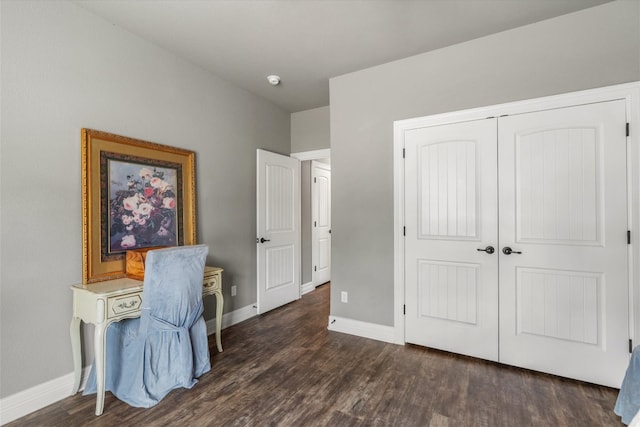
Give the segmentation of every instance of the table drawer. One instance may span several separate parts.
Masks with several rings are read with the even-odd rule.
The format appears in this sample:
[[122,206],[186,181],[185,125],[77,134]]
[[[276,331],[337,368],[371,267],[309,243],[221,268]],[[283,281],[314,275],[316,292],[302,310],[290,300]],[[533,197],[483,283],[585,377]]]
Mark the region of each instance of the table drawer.
[[136,312],[141,310],[142,296],[142,291],[137,293],[108,298],[107,303],[107,318],[112,318]]
[[203,282],[203,292],[211,292],[217,290],[221,290],[221,275],[218,273],[214,274],[205,276]]

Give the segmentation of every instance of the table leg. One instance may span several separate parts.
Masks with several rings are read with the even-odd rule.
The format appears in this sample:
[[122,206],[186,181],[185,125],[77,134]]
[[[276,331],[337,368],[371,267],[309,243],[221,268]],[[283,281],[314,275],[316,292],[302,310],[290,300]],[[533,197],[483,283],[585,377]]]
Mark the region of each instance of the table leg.
[[222,291],[215,292],[217,305],[216,312],[216,342],[218,351],[222,353],[223,349],[221,343],[221,330],[223,306],[223,298]]
[[105,383],[105,333],[107,325],[103,323],[95,326],[94,339],[94,345],[96,377],[96,406],[95,415],[101,415],[104,407]]
[[70,325],[70,334],[71,340],[72,352],[74,371],[74,382],[71,394],[75,394],[78,392],[80,385],[82,368],[80,337],[80,329],[81,319],[77,317],[72,317]]

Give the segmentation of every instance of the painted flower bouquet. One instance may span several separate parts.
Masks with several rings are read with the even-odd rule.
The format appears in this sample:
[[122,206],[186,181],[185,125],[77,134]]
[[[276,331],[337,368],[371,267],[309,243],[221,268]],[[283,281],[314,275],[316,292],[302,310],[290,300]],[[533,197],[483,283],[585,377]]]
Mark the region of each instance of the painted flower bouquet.
[[176,224],[176,196],[173,184],[165,179],[165,171],[158,168],[150,169],[146,167],[142,167],[137,174],[127,174],[125,188],[116,190],[110,200],[110,252],[120,252],[124,250],[161,246],[175,246],[177,241]]

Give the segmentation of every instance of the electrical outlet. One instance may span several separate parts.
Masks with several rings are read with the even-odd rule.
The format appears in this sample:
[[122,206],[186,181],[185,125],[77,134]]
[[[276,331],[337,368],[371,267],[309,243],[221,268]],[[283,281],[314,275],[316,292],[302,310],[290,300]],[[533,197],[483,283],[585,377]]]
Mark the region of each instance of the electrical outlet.
[[342,291],[341,294],[341,302],[344,303],[348,303],[348,292],[344,291]]
[[237,287],[238,286],[234,285],[232,286],[231,287],[231,296],[236,296],[237,294]]

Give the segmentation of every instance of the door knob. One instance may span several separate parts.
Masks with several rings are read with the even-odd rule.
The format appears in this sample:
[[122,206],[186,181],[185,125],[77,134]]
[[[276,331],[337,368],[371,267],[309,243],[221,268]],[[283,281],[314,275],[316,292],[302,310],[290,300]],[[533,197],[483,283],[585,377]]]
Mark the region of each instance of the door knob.
[[487,248],[482,249],[480,248],[476,250],[479,251],[483,251],[487,253],[488,254],[493,254],[495,251],[494,247],[490,246],[485,247]]
[[261,237],[259,242],[262,243],[271,241],[268,239],[262,238]]
[[516,254],[522,254],[522,252],[520,251],[515,251],[511,249],[511,248],[507,246],[508,247],[504,247],[502,251],[505,255]]

